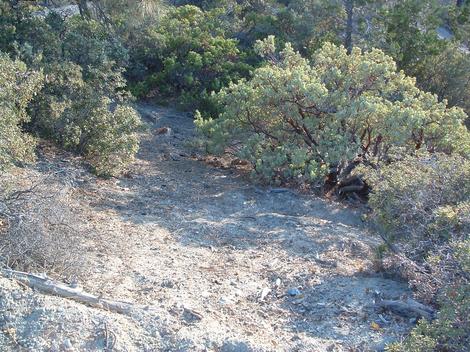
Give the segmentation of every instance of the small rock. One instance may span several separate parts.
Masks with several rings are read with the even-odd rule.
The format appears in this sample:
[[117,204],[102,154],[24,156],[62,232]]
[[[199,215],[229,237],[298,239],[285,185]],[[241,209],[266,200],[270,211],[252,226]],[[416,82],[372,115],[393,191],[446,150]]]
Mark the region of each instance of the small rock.
[[169,279],[165,279],[161,282],[160,286],[164,288],[174,288],[175,286],[175,285],[173,281]]
[[220,351],[223,352],[249,352],[253,350],[245,343],[243,342],[235,342],[227,341],[221,346]]
[[202,320],[202,315],[199,313],[193,310],[186,308],[184,308],[183,312],[182,317],[185,322],[189,324],[192,324],[201,320]]
[[271,291],[271,289],[267,288],[263,288],[260,295],[260,301],[264,301],[264,300],[266,297]]
[[219,303],[223,305],[233,304],[233,300],[231,298],[224,296],[223,296],[219,299]]
[[65,339],[63,343],[63,347],[68,350],[72,349],[73,347],[73,346],[70,340],[69,339]]
[[289,289],[288,289],[287,293],[289,294],[287,295],[293,296],[297,296],[301,295],[301,293],[299,289],[295,288],[291,288]]
[[275,286],[278,287],[280,287],[281,283],[281,279],[279,278],[277,278],[275,282]]

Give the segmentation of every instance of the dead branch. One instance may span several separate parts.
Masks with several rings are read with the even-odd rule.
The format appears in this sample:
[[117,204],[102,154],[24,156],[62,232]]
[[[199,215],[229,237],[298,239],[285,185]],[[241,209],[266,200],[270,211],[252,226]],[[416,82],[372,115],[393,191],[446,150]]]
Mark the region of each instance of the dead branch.
[[364,189],[364,185],[348,185],[350,186],[345,186],[340,188],[339,191],[340,195],[341,194],[352,192],[358,192],[363,190]]
[[406,301],[390,300],[381,300],[376,303],[376,307],[388,310],[396,314],[406,318],[424,318],[431,321],[434,317],[435,311],[430,307],[422,304],[412,299],[407,299]]
[[44,277],[29,273],[22,272],[9,269],[1,269],[1,276],[14,279],[21,283],[26,285],[29,287],[48,294],[56,295],[61,297],[70,299],[89,306],[104,309],[122,314],[130,315],[134,306],[130,303],[101,298],[86,292],[79,288],[70,287],[63,283],[55,281],[47,277]]
[[354,176],[351,176],[339,181],[338,186],[341,187],[350,185],[354,184],[359,185],[364,185],[364,183],[361,178],[362,174],[361,176],[357,175],[352,175]]

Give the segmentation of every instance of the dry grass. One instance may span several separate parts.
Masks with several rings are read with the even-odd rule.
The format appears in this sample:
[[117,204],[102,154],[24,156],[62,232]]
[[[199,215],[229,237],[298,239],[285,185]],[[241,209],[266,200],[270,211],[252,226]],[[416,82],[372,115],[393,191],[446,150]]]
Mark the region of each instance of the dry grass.
[[0,181],[0,213],[2,224],[0,242],[0,257],[2,265],[19,270],[45,273],[66,280],[74,280],[82,274],[86,267],[84,252],[84,226],[81,220],[74,215],[71,189],[67,184],[67,179],[61,179],[58,183],[58,177],[53,174],[28,173],[28,177],[20,173],[16,175],[3,175]]

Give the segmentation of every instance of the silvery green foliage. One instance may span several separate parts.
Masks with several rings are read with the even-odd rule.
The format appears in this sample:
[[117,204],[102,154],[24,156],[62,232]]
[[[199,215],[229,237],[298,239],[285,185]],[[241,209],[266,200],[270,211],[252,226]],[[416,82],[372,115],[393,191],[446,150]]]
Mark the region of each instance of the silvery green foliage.
[[310,182],[320,180],[333,168],[338,175],[347,176],[348,166],[363,163],[377,165],[399,154],[410,153],[422,148],[433,150],[457,151],[469,156],[470,144],[469,134],[462,122],[467,115],[459,108],[449,108],[434,95],[422,91],[416,87],[414,79],[397,70],[394,60],[376,48],[366,53],[355,47],[349,56],[344,48],[327,43],[309,59],[301,57],[288,43],[280,53],[274,52],[274,36],[256,44],[255,49],[269,60],[266,65],[254,71],[252,79],[232,84],[215,96],[224,109],[218,118],[205,117],[197,114],[196,125],[206,137],[208,152],[221,153],[228,151],[251,162],[256,174],[266,181],[283,181],[295,178],[300,178]]

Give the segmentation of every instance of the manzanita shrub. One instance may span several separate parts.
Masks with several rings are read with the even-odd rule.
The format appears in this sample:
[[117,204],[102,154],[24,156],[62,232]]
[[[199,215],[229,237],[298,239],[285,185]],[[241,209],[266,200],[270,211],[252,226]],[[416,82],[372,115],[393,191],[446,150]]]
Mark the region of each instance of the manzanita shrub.
[[252,164],[255,175],[265,182],[279,183],[296,179],[311,183],[323,183],[328,173],[333,181],[339,184],[349,177],[356,166],[362,164],[377,166],[401,155],[421,149],[436,151],[456,152],[469,155],[470,145],[469,133],[464,125],[465,114],[460,108],[448,108],[445,101],[440,102],[436,96],[422,91],[416,87],[414,79],[397,70],[394,60],[378,49],[364,52],[355,47],[349,56],[344,48],[327,43],[309,59],[304,58],[287,44],[281,52],[276,52],[275,38],[271,36],[263,41],[258,41],[254,49],[268,60],[264,66],[255,70],[250,80],[243,80],[220,91],[215,98],[224,111],[217,117],[207,117],[197,113],[196,126],[206,137],[206,146],[209,153],[232,153]]

